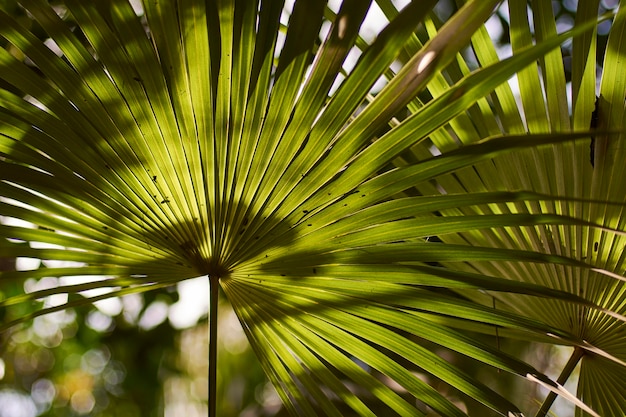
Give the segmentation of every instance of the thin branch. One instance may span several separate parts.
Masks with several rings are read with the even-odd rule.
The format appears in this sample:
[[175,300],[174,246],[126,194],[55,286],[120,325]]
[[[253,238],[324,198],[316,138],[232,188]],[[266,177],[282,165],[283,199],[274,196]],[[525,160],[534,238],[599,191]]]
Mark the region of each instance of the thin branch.
[[[576,347],[572,353],[572,354],[562,371],[557,381],[557,384],[564,385],[569,378],[571,374],[580,361],[584,354],[584,350],[580,347]],[[545,417],[550,409],[557,396],[555,392],[551,391],[547,396],[544,401],[541,407],[536,414],[535,417]]]
[[209,389],[208,408],[208,417],[216,417],[217,389],[216,385],[217,365],[217,329],[218,319],[217,315],[218,305],[219,283],[219,277],[209,277],[210,291],[209,330],[209,359],[208,382]]

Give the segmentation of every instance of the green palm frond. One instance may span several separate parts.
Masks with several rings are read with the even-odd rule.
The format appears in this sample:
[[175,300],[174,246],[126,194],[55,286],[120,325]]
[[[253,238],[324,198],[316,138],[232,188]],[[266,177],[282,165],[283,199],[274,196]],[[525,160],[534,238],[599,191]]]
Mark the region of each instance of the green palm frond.
[[[590,125],[595,96],[597,1],[581,2],[579,20],[571,31],[558,35],[549,2],[532,2],[535,34],[531,33],[525,1],[509,0],[513,57],[499,60],[484,25],[500,1],[469,0],[443,23],[432,10],[437,1],[413,1],[399,12],[390,1],[377,1],[391,23],[369,44],[358,35],[371,2],[345,0],[336,14],[318,0],[297,0],[288,14],[280,1],[146,1],[138,14],[127,0],[95,1],[67,0],[54,8],[42,0],[22,0],[31,28],[0,10],[0,215],[22,222],[0,225],[0,258],[25,257],[66,263],[28,271],[1,271],[0,284],[52,276],[90,276],[93,281],[0,298],[5,313],[4,330],[42,314],[88,304],[97,300],[167,287],[187,278],[209,275],[213,307],[220,287],[232,305],[259,360],[292,415],[343,415],[344,405],[358,415],[375,415],[381,408],[399,415],[466,415],[433,381],[440,381],[499,415],[518,416],[520,406],[441,354],[453,351],[480,365],[508,372],[563,396],[591,415],[619,415],[625,412],[620,381],[626,372],[624,246],[623,139],[625,79],[620,75],[625,11],[622,6],[613,18],[600,89],[594,163],[589,162]],[[483,334],[573,347],[582,359],[578,398],[525,361],[486,342]],[[560,45],[573,37],[572,107],[569,111]],[[54,294],[68,294],[67,304],[44,308],[39,301]],[[520,105],[506,82],[517,74],[520,90]],[[348,54],[360,55],[353,69],[344,65]],[[104,287],[109,293],[88,297],[83,292]],[[372,89],[381,76],[387,82],[380,92]],[[332,23],[326,35],[319,36],[326,20]],[[467,57],[470,44],[477,63]],[[215,312],[210,314],[214,342]]]

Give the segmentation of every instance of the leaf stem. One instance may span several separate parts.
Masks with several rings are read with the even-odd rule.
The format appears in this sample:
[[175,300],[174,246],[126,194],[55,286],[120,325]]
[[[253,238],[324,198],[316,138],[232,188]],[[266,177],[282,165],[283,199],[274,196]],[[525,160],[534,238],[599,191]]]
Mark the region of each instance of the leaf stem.
[[[584,350],[579,347],[575,347],[574,351],[563,369],[557,381],[557,384],[564,385],[577,365],[580,360],[584,354]],[[541,407],[536,414],[535,417],[545,417],[550,409],[557,396],[555,392],[551,391],[547,396],[544,401]]]
[[219,283],[219,277],[209,277],[210,294],[209,323],[209,354],[208,363],[209,367],[208,372],[208,386],[209,390],[208,407],[208,417],[216,417],[216,405],[217,389],[216,385],[217,373],[217,329],[218,319],[217,315],[218,307]]

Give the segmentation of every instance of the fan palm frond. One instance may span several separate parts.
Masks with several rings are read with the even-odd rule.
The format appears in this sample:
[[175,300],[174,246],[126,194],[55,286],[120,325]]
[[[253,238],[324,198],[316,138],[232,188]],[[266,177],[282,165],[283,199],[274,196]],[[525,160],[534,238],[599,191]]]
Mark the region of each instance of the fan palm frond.
[[[0,226],[0,256],[38,258],[50,266],[32,271],[1,271],[2,283],[49,276],[90,276],[89,282],[5,297],[0,304],[9,309],[2,330],[49,312],[88,304],[100,299],[163,288],[192,277],[209,275],[213,343],[218,287],[230,301],[262,365],[292,415],[341,415],[340,402],[359,415],[373,415],[376,406],[401,415],[465,415],[464,411],[430,381],[440,381],[502,416],[520,415],[518,405],[428,347],[434,344],[484,365],[505,371],[564,396],[590,415],[624,413],[618,390],[605,385],[626,373],[624,337],[623,216],[622,160],[624,91],[618,63],[622,52],[624,8],[616,13],[605,59],[593,166],[589,161],[589,125],[593,108],[594,31],[599,19],[588,8],[571,31],[558,35],[551,12],[535,2],[535,43],[526,17],[526,1],[509,0],[513,55],[500,61],[483,25],[500,1],[470,0],[443,23],[432,10],[437,1],[414,1],[398,12],[390,1],[377,1],[390,23],[370,44],[358,36],[371,2],[346,0],[335,13],[317,0],[296,0],[288,16],[281,1],[145,1],[139,12],[126,0],[91,2],[69,0],[54,8],[42,0],[21,0],[36,26],[44,32],[46,43],[10,15],[0,11],[0,81],[0,215],[21,221]],[[572,346],[583,361],[578,399],[530,364],[485,342],[480,333]],[[573,111],[568,106],[559,45],[574,36]],[[39,300],[54,294],[68,294],[67,304],[42,308]],[[518,74],[523,115],[505,81]],[[478,64],[471,71],[466,46],[472,45]],[[209,385],[215,390],[214,342]],[[344,64],[349,54],[360,55],[353,69]],[[84,291],[101,288],[111,291],[88,298]],[[372,88],[381,77],[387,81],[380,92]]]

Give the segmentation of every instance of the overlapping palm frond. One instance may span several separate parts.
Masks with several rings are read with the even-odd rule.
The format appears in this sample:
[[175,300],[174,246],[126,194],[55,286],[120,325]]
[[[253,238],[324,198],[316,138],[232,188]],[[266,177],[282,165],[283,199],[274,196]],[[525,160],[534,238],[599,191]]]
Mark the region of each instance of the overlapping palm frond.
[[[514,56],[500,61],[483,25],[500,1],[469,0],[442,25],[432,10],[437,1],[414,1],[398,12],[390,1],[377,2],[391,21],[370,45],[358,36],[371,2],[345,0],[336,13],[317,0],[297,0],[285,20],[284,5],[276,1],[145,0],[139,13],[125,0],[88,2],[71,0],[53,8],[42,0],[22,0],[36,27],[50,39],[46,43],[9,15],[0,11],[0,81],[0,215],[23,222],[0,226],[0,256],[67,261],[62,267],[0,272],[1,283],[48,276],[92,276],[91,282],[5,297],[0,304],[8,309],[3,330],[46,312],[87,304],[99,299],[162,288],[191,277],[209,275],[215,297],[219,285],[234,308],[257,356],[292,415],[345,415],[345,406],[357,415],[374,415],[382,410],[401,415],[466,415],[451,397],[435,387],[436,380],[502,416],[521,414],[517,402],[447,360],[443,352],[455,352],[478,364],[511,373],[564,396],[591,415],[616,415],[625,412],[618,380],[625,374],[623,244],[623,141],[624,81],[619,75],[623,44],[623,7],[615,16],[604,65],[593,166],[589,161],[589,129],[594,103],[597,3],[581,1],[580,19],[569,33],[557,34],[553,16],[541,1],[533,2],[536,44],[531,36],[525,1],[509,0]],[[525,361],[498,349],[479,334],[496,335],[571,346],[583,361],[578,399]],[[574,36],[572,111],[568,107],[559,44]],[[42,309],[38,301],[53,294],[69,294],[66,304]],[[505,81],[518,74],[523,115]],[[466,46],[472,45],[479,67],[469,71]],[[347,55],[360,54],[352,69],[343,68]],[[84,297],[85,290],[109,288],[105,295]],[[383,76],[388,83],[377,93],[372,86]],[[332,23],[320,42],[324,19]]]

